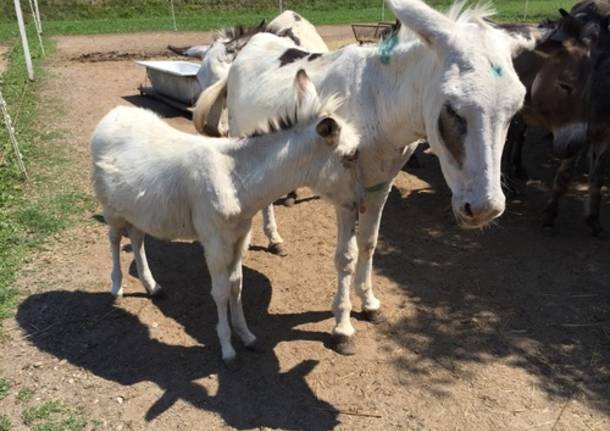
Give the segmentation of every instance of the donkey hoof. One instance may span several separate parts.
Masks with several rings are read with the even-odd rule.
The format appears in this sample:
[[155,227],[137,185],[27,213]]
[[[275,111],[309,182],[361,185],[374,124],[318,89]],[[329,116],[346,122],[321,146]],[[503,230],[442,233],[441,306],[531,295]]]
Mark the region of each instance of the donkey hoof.
[[284,202],[284,206],[288,207],[292,207],[295,205],[296,201],[294,197],[290,197],[290,196],[286,198]]
[[119,299],[123,297],[124,293],[123,289],[121,286],[116,292],[113,288],[112,292],[111,292],[114,298],[115,299]]
[[333,340],[335,351],[341,355],[350,356],[354,355],[356,352],[356,348],[355,343],[352,336],[348,336],[336,334],[333,334]]
[[264,343],[261,339],[262,338],[256,338],[254,341],[249,344],[245,345],[246,349],[254,353],[261,354],[265,352],[266,351],[266,347]]
[[365,320],[372,323],[376,324],[380,323],[384,321],[383,315],[380,309],[374,310],[369,310],[363,309],[362,314]]
[[223,362],[226,369],[230,372],[235,372],[239,371],[242,367],[241,361],[235,356],[236,357],[228,358],[223,358]]
[[268,249],[270,253],[283,257],[288,255],[288,253],[282,243],[273,243],[269,245]]
[[154,287],[149,289],[147,289],[151,297],[158,297],[162,296],[163,292],[162,286],[160,284],[156,283]]

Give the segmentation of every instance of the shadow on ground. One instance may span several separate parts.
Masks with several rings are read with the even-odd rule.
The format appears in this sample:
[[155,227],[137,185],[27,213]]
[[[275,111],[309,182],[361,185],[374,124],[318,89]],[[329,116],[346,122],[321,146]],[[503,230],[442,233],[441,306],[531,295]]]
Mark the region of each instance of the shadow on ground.
[[[541,217],[556,164],[548,156],[550,150],[545,143],[526,149],[526,165],[535,180],[523,187],[524,196],[508,205],[507,212],[497,225],[483,232],[459,230],[450,220],[449,193],[433,157],[419,154],[422,168],[409,170],[433,186],[405,199],[394,189],[386,206],[375,263],[376,270],[396,281],[415,311],[388,329],[390,337],[406,351],[395,363],[398,367],[429,381],[431,389],[443,394],[446,378],[437,379],[439,367],[454,378],[468,379],[468,364],[504,361],[511,366],[527,370],[550,397],[568,398],[582,396],[607,414],[610,409],[610,240],[591,238],[583,217],[583,193],[573,193],[562,201],[557,236],[545,237],[540,229]],[[610,230],[610,201],[606,192],[602,220],[606,228]]]
[[[125,385],[146,381],[155,382],[165,393],[150,407],[144,416],[150,421],[168,409],[178,400],[183,400],[198,408],[219,413],[228,425],[239,429],[262,427],[293,429],[332,429],[337,423],[337,414],[333,406],[317,398],[303,378],[317,366],[317,361],[304,361],[285,372],[280,372],[279,361],[272,350],[278,342],[288,340],[313,340],[328,343],[328,333],[301,331],[293,328],[304,323],[321,321],[332,316],[329,312],[310,312],[288,315],[270,315],[267,310],[271,297],[271,288],[268,278],[257,272],[244,267],[244,308],[253,332],[264,335],[268,353],[260,355],[245,351],[235,339],[234,344],[244,363],[243,369],[233,374],[225,370],[219,357],[220,350],[215,333],[216,311],[210,294],[209,277],[204,269],[202,248],[199,244],[167,243],[148,238],[147,252],[152,271],[167,291],[165,297],[155,300],[155,305],[167,316],[175,320],[200,345],[189,347],[168,344],[151,337],[149,329],[138,317],[115,305],[109,293],[97,293],[56,291],[34,295],[25,300],[18,310],[17,319],[37,347],[105,379]],[[196,380],[218,373],[218,392],[212,397]]]

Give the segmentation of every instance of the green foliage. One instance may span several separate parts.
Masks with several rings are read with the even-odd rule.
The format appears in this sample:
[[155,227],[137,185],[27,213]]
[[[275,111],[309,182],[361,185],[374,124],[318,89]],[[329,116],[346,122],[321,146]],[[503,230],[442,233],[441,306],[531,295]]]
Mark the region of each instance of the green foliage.
[[8,417],[4,415],[0,415],[0,431],[10,431],[11,427],[11,423]]
[[4,399],[8,394],[10,389],[11,385],[9,380],[5,378],[0,378],[0,400]]
[[[52,34],[106,33],[164,30],[173,29],[168,1],[164,0],[107,0],[103,1],[67,0],[40,1],[44,21],[45,33]],[[270,18],[276,15],[278,10],[278,0],[174,0],[178,30],[208,30],[238,23],[254,23],[263,18]],[[333,24],[359,22],[372,22],[381,20],[381,0],[315,0],[311,1],[299,0],[284,0],[284,8],[298,10],[315,24]],[[527,10],[525,8],[525,0],[497,0],[493,2],[498,12],[498,19],[509,21],[539,21],[546,18],[559,16],[557,12],[560,7],[569,9],[576,0],[529,0]],[[11,18],[12,10],[12,1],[10,5],[0,6],[8,9],[5,14],[0,11],[0,39],[18,35],[15,20]],[[428,4],[440,9],[446,9],[454,0],[427,0]],[[393,20],[391,14],[386,10],[384,20]],[[26,19],[31,20],[27,13]]]
[[23,403],[27,403],[28,402],[32,399],[34,392],[31,388],[27,387],[25,387],[21,389],[20,390],[16,396],[17,400],[18,400]]
[[85,428],[87,422],[80,410],[73,407],[68,406],[60,401],[48,401],[37,407],[31,407],[24,410],[22,414],[22,419],[24,424],[36,431],[79,431]]

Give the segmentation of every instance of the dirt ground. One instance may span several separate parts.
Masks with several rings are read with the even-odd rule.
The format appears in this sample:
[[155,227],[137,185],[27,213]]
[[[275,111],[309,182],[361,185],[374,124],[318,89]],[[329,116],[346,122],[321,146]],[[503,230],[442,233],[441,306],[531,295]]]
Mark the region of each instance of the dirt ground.
[[[482,232],[460,231],[449,214],[450,197],[436,160],[423,152],[417,156],[421,166],[400,174],[385,210],[374,266],[374,288],[382,302],[385,321],[377,326],[362,320],[356,298],[353,319],[357,331],[357,355],[342,357],[331,349],[329,332],[334,325],[330,309],[335,290],[333,259],[335,228],[333,208],[321,200],[305,199],[292,208],[277,207],[278,222],[290,253],[285,259],[267,253],[258,216],[254,224],[253,249],[244,261],[245,311],[253,331],[264,338],[269,350],[260,356],[239,349],[244,368],[234,374],[224,370],[215,333],[216,313],[199,244],[167,243],[148,238],[146,248],[154,275],[167,291],[164,297],[152,301],[138,282],[129,248],[122,253],[126,297],[115,303],[110,296],[110,259],[105,227],[87,213],[85,222],[59,236],[28,263],[17,284],[27,296],[18,307],[15,319],[6,323],[8,335],[0,352],[0,373],[12,380],[14,388],[34,388],[34,404],[55,398],[82,407],[97,429],[136,430],[202,429],[379,430],[606,430],[610,429],[610,240],[591,238],[582,220],[583,184],[578,184],[562,204],[556,237],[545,237],[540,230],[541,211],[556,162],[550,159],[548,142],[534,142],[526,151],[526,163],[532,177],[521,199],[512,203],[498,224]],[[47,63],[50,75],[41,95],[62,104],[62,123],[48,125],[68,132],[65,143],[73,152],[73,163],[83,169],[74,179],[88,188],[88,138],[98,120],[117,103],[152,107],[179,129],[194,131],[190,121],[178,112],[137,95],[136,87],[144,81],[144,71],[130,60],[85,62],[82,54],[115,52],[146,57],[164,54],[165,45],[206,41],[207,35],[195,32],[57,38],[58,53]],[[22,407],[14,392],[0,402],[0,409],[20,430]],[[350,38],[347,28],[323,28],[337,45]],[[605,191],[603,223],[610,229],[610,202]]]

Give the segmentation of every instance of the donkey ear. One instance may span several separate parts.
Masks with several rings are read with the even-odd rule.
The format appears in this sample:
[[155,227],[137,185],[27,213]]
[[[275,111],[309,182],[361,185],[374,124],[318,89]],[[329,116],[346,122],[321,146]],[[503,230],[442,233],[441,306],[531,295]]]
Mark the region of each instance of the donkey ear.
[[600,26],[597,22],[590,22],[585,25],[582,31],[581,36],[581,40],[590,48],[596,47],[600,36],[601,29]]
[[318,98],[318,94],[316,89],[304,69],[301,69],[297,72],[294,83],[296,92],[298,105],[301,106],[309,101],[312,101]]
[[336,142],[336,138],[339,136],[341,129],[340,125],[331,117],[326,117],[320,121],[316,127],[316,130],[319,135],[326,140],[329,144],[334,145]]
[[455,23],[445,15],[430,7],[421,0],[386,0],[387,5],[394,13],[397,18],[407,27],[419,35],[421,39],[434,48],[444,50],[448,46]]

